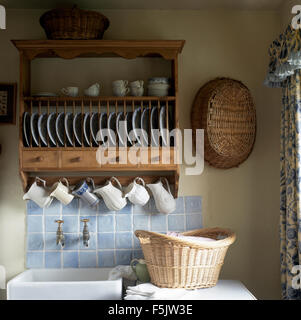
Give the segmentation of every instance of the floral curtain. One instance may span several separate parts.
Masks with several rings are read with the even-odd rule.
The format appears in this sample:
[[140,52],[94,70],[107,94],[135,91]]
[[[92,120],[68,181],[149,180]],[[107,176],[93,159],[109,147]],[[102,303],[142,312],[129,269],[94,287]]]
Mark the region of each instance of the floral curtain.
[[301,218],[299,194],[300,194],[300,178],[301,134],[300,132],[301,126],[301,39],[300,34],[301,30],[294,30],[289,25],[285,32],[279,36],[279,38],[273,42],[269,49],[270,61],[268,73],[264,83],[270,87],[282,87],[283,97],[282,96],[281,129],[280,162],[280,249],[281,277],[282,299],[301,299],[301,289],[293,289],[293,277],[297,275],[292,273],[293,266],[301,265]]

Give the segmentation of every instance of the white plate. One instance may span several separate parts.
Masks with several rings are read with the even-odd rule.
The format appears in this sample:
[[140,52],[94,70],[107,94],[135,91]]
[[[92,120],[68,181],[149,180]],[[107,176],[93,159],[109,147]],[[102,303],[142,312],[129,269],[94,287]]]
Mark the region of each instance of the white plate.
[[108,127],[108,120],[107,113],[102,113],[100,114],[99,123],[100,130],[99,131],[99,135],[97,135],[97,139],[100,143],[101,144],[106,143],[108,139],[104,134],[103,130],[107,129]]
[[132,126],[135,138],[136,138],[136,144],[141,145],[141,140],[140,142],[139,136],[137,130],[141,129],[141,108],[139,107],[134,111],[132,119]]
[[99,120],[98,113],[92,113],[91,117],[90,118],[90,126],[91,134],[93,141],[95,145],[98,145],[97,138],[97,133],[99,130]]
[[64,134],[65,130],[64,125],[64,119],[65,115],[62,111],[62,113],[59,113],[56,119],[56,123],[55,128],[56,126],[56,134],[58,138],[58,142],[62,145],[60,146],[64,146]]
[[38,122],[39,116],[37,112],[36,112],[32,114],[30,120],[30,127],[33,143],[34,144],[37,146],[39,146],[39,137],[38,126]]
[[57,113],[54,112],[50,113],[47,119],[47,129],[48,135],[50,139],[50,140],[53,144],[55,146],[57,145],[56,136],[56,126],[55,128],[56,120],[56,114]]
[[151,130],[152,142],[152,146],[154,146],[158,147],[159,145],[159,139],[155,139],[160,137],[158,137],[157,138],[154,130],[159,130],[159,108],[157,107],[153,107],[151,111]]
[[91,146],[90,139],[90,113],[85,113],[84,115],[83,126],[84,138],[86,145]]
[[38,121],[38,129],[39,135],[41,140],[45,147],[46,146],[48,145],[47,140],[47,113],[44,113],[40,115]]
[[[118,143],[121,145],[119,146],[125,147],[127,144],[127,135],[128,137],[127,130],[127,124],[124,112],[120,112],[117,114],[116,123],[116,129],[118,137]],[[120,121],[125,122],[125,127],[121,126]],[[122,130],[119,130],[120,129]]]
[[82,114],[80,113],[76,113],[73,119],[73,130],[75,138],[77,142],[81,147],[82,145],[82,140],[81,142],[82,134]]
[[31,132],[30,125],[30,116],[28,112],[24,112],[23,117],[23,136],[24,140],[23,142],[25,147],[30,147],[30,130]]
[[74,146],[73,139],[73,113],[67,112],[69,113],[66,113],[64,121],[65,131],[68,143],[72,146]]
[[125,119],[127,123],[127,129],[126,127],[127,132],[125,133],[127,133],[127,137],[130,144],[132,145],[133,143],[130,137],[130,134],[133,129],[132,126],[132,122],[133,112],[128,112],[126,113],[126,117]]
[[[165,147],[167,145],[168,139],[167,133],[166,131],[167,127],[166,116],[166,106],[162,106],[160,110],[160,113],[159,124],[162,137],[162,143]],[[173,128],[173,123],[172,118],[171,107],[169,107],[168,110],[168,131],[170,132]],[[164,128],[164,132],[163,130]]]
[[[111,146],[115,146],[116,144],[117,137],[116,136],[116,119],[117,117],[115,112],[111,112],[109,115],[108,120],[108,129],[110,129],[109,133],[108,131],[109,139],[109,145]],[[114,135],[112,135],[112,130],[114,133]],[[115,134],[115,138],[114,136]]]
[[143,129],[142,134],[142,140],[143,146],[147,146],[149,145],[150,123],[150,108],[148,107],[143,110],[141,118],[141,129]]

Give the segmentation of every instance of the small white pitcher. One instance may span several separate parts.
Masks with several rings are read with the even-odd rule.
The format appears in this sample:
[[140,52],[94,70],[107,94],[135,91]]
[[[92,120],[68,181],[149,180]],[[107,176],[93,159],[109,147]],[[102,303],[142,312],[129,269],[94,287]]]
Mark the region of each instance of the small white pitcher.
[[[127,202],[126,200],[123,196],[122,187],[118,179],[114,177],[112,177],[106,184],[105,186],[99,188],[94,190],[94,193],[101,196],[103,199],[108,209],[112,211],[116,211],[120,210],[126,206]],[[112,181],[114,181],[117,183],[118,187],[113,186]]]
[[[168,214],[173,212],[176,208],[176,202],[174,198],[171,193],[168,181],[166,178],[160,178],[160,179],[157,183],[153,184],[148,184],[146,185],[151,191],[153,195],[155,202],[156,207],[159,212],[164,214]],[[162,183],[162,179],[166,183],[167,189],[167,191],[164,187]]]
[[[54,197],[64,204],[64,205],[68,205],[73,199],[74,197],[70,192],[69,187],[69,183],[67,179],[66,178],[62,178],[62,179],[55,183],[52,187],[50,196]],[[66,183],[64,185],[61,180],[62,180]]]
[[[53,198],[49,196],[49,194],[46,188],[46,181],[41,179],[38,177],[36,177],[34,182],[31,186],[27,193],[24,194],[23,199],[24,200],[31,200],[35,202],[38,206],[42,208],[47,207],[52,203]],[[38,183],[37,182],[43,183],[42,184],[42,186],[38,185]]]
[[[145,183],[143,179],[139,177],[136,177],[133,182],[128,185],[125,190],[125,194],[124,197],[129,199],[133,204],[138,205],[144,206],[149,201],[150,197],[145,187]],[[141,184],[138,183],[140,180]]]

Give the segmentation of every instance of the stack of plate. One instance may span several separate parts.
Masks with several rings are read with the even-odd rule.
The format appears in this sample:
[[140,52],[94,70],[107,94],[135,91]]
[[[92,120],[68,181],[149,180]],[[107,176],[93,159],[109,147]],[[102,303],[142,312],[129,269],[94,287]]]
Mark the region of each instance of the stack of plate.
[[[135,108],[134,112],[102,113],[91,112],[83,113],[75,113],[65,112],[58,113],[53,112],[48,114],[46,113],[39,114],[35,112],[30,115],[27,111],[23,113],[23,144],[27,147],[62,147],[66,146],[85,147],[96,147],[106,142],[111,146],[130,146],[136,144],[144,146],[153,146],[168,145],[167,117],[166,106],[161,107]],[[173,107],[168,107],[168,130],[174,129],[174,120]]]

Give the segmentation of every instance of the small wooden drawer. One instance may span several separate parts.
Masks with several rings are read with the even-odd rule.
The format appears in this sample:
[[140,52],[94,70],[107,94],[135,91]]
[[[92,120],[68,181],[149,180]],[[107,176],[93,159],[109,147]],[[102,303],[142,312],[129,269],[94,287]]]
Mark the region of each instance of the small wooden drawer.
[[77,168],[88,171],[94,168],[95,169],[99,169],[100,165],[98,163],[96,159],[96,151],[90,151],[86,150],[88,151],[62,151],[61,155],[62,165],[62,169],[75,168]]
[[59,164],[59,159],[58,152],[56,151],[34,151],[30,150],[32,151],[23,151],[22,154],[22,168],[25,169],[37,170],[38,169],[53,169],[58,168]]

